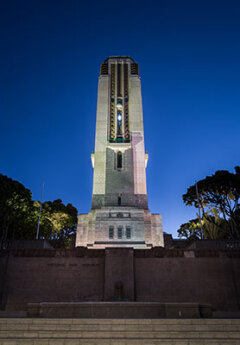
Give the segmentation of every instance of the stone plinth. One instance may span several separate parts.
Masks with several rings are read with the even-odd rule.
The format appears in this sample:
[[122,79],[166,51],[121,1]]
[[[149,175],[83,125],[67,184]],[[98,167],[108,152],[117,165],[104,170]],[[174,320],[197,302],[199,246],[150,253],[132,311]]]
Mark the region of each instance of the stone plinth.
[[63,318],[68,317],[91,318],[166,318],[189,318],[212,317],[211,305],[201,305],[197,303],[171,303],[125,302],[83,302],[79,303],[75,302],[73,303],[67,302],[69,303],[29,303],[27,312],[29,317],[45,317],[52,318],[56,317]]

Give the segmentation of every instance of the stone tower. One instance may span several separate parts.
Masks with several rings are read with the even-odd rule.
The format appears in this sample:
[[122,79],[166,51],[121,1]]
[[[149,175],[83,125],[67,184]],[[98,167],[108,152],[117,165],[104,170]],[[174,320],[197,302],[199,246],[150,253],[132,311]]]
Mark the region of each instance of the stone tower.
[[161,219],[160,214],[151,214],[148,208],[146,185],[146,169],[148,156],[145,152],[141,87],[138,65],[132,58],[125,56],[113,56],[104,61],[101,66],[98,88],[97,112],[95,142],[95,152],[91,156],[94,173],[92,204],[89,214],[80,214],[78,220],[76,246],[85,246],[93,248],[118,247],[151,248],[153,246],[163,246],[163,237]]

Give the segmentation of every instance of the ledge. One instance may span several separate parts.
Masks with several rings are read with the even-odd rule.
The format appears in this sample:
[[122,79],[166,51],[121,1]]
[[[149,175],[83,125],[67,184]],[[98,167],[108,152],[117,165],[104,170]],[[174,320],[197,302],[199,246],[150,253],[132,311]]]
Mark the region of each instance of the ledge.
[[[162,247],[154,247],[150,249],[144,249],[124,248],[119,247],[118,250],[119,251],[134,250],[134,257],[139,258],[173,258],[180,257],[188,260],[192,259],[213,257],[218,258],[226,257],[231,258],[240,258],[240,249],[200,249],[202,250],[194,249],[189,250],[187,249],[169,249]],[[10,256],[17,257],[83,257],[105,257],[106,253],[106,250],[113,250],[117,248],[95,249],[90,249],[86,247],[76,247],[72,249],[50,249],[46,248],[38,249],[34,248],[30,249],[14,249],[4,250],[0,251],[0,257]]]
[[211,305],[207,304],[191,303],[169,303],[147,302],[68,302],[50,303],[45,302],[41,303],[28,303],[27,312],[28,317],[61,318],[69,317],[92,318],[169,318],[191,318],[212,317],[212,310]]

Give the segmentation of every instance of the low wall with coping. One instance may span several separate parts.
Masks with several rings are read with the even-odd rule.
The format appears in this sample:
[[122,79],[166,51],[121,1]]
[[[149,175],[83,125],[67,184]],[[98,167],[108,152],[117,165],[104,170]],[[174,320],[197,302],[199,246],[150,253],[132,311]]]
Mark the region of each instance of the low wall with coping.
[[155,248],[148,250],[135,250],[131,248],[112,248],[97,250],[79,247],[71,250],[51,249],[16,249],[0,253],[0,303],[1,309],[12,310],[27,310],[27,303],[52,302],[74,302],[127,301],[170,303],[190,303],[211,304],[215,310],[239,310],[240,302],[240,250],[187,250]]

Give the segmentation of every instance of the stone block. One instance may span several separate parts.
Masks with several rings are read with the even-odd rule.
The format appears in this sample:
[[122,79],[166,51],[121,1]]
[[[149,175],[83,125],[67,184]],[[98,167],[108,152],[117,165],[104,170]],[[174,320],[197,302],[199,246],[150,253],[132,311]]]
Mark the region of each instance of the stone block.
[[197,317],[196,318],[200,316],[199,305],[200,304],[194,303],[188,303],[190,304],[182,303],[169,303],[165,304],[165,313],[166,317],[171,318],[188,318],[186,317],[193,318]]

